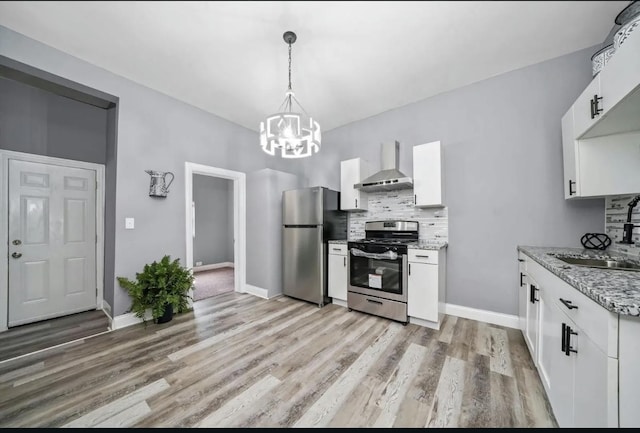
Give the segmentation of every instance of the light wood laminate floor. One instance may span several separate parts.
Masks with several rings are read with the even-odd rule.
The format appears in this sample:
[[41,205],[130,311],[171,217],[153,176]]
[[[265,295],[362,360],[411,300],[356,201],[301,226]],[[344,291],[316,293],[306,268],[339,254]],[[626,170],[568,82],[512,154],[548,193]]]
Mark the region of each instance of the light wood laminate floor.
[[4,332],[0,333],[0,361],[2,361],[44,349],[108,331],[109,327],[109,320],[106,314],[101,310],[94,310],[74,314],[10,328]]
[[0,363],[0,427],[88,426],[103,427],[461,427],[547,427],[556,425],[541,383],[519,331],[447,315],[439,332],[412,324],[404,325],[330,304],[322,308],[286,297],[266,300],[245,294],[229,293],[194,303],[194,311],[176,316],[169,323],[138,325],[89,338],[71,345]]

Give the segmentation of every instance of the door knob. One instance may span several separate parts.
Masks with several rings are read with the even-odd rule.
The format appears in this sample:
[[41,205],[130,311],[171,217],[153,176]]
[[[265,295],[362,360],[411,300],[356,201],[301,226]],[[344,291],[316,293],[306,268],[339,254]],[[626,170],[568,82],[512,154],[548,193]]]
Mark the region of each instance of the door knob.
[[17,239],[16,239],[12,241],[13,245],[20,245],[22,244],[21,240]]
[[21,253],[15,252],[13,254],[12,252],[12,257],[18,259],[16,258],[20,258],[22,255]]

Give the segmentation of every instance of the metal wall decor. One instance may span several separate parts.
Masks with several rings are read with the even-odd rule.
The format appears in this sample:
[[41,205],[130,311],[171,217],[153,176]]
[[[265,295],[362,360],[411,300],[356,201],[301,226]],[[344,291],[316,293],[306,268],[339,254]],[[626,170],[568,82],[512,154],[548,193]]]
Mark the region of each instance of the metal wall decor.
[[[165,172],[150,170],[144,170],[151,176],[150,183],[149,196],[160,197],[166,197],[169,191],[169,185],[173,182],[174,178],[174,174],[170,172]],[[171,178],[167,183],[166,178],[169,174]]]

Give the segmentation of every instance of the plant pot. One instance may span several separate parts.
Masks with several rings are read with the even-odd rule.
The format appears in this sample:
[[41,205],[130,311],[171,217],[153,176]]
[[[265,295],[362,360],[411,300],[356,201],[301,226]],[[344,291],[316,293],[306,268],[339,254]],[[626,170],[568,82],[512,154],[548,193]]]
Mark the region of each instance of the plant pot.
[[156,323],[161,324],[159,323],[164,323],[168,322],[172,320],[173,312],[173,308],[172,304],[165,304],[164,314],[156,320]]

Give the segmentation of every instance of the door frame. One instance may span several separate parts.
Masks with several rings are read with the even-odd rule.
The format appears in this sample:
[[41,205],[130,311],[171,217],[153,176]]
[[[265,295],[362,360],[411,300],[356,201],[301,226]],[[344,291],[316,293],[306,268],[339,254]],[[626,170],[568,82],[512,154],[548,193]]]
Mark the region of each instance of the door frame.
[[[97,184],[96,197],[96,232],[97,236],[96,247],[96,285],[97,289],[96,304],[96,309],[104,309],[104,221],[105,199],[105,165],[59,158],[0,149],[0,215],[8,215],[9,187],[8,183],[9,169],[9,160],[13,159],[22,161],[62,166],[64,167],[86,169],[95,171]],[[0,306],[0,332],[8,331],[8,259],[9,239],[8,224],[0,224]]]
[[233,180],[234,201],[233,205],[234,223],[234,291],[241,293],[246,292],[246,177],[245,173],[214,167],[185,161],[185,181],[186,249],[186,267],[193,269],[193,175],[196,174]]

